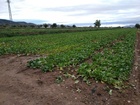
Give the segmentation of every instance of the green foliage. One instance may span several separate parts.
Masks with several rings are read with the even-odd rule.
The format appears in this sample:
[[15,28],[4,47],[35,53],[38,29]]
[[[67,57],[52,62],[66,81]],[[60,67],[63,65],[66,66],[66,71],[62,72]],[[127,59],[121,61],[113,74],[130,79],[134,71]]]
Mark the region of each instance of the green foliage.
[[[116,38],[121,36],[123,34],[119,34],[122,32],[116,30],[115,34],[117,31],[118,33],[117,35],[113,34],[114,35],[109,34],[110,32],[112,33],[114,31],[107,31],[103,34],[100,32],[94,33],[88,32],[79,34],[79,35],[77,34],[70,36],[72,39],[68,38],[70,39],[66,40],[68,37],[68,36],[61,42],[67,47],[62,47],[63,49],[62,51],[58,50],[52,52],[58,52],[47,56],[48,57],[42,58],[28,62],[29,64],[29,65],[34,63],[34,67],[32,68],[38,68],[43,69],[41,70],[45,72],[48,71],[52,71],[54,67],[63,68],[71,65],[72,66],[78,65],[79,64],[83,62],[93,54],[93,52],[101,48],[102,47],[104,48],[107,44],[113,42],[111,41],[116,39]],[[66,46],[66,45],[69,41],[70,43],[71,44]],[[124,32],[126,31],[121,31]],[[74,45],[75,44],[77,45]],[[75,47],[76,46],[78,47]]]
[[42,25],[46,28],[48,27],[48,24],[47,25],[46,23]]
[[52,28],[56,28],[57,26],[56,22],[55,24],[54,22],[51,26]]
[[[61,28],[52,28],[48,28],[47,30],[43,28],[38,28],[43,26],[41,25],[39,25],[37,29],[37,27],[35,28],[27,28],[29,27],[25,28],[12,28],[14,29],[10,28],[0,28],[0,38],[3,37],[12,37],[16,36],[14,37],[19,36],[29,36],[34,35],[32,36],[39,35],[46,35],[62,33],[71,33],[78,32],[93,31],[98,31],[99,29],[95,29],[94,27],[94,29],[89,27],[85,27],[81,28],[83,27],[77,28],[79,27],[72,28],[69,26],[65,26],[66,28],[62,28],[63,27],[64,27],[63,24]],[[107,30],[116,29],[114,28],[100,28],[101,31],[102,30]]]
[[71,26],[74,28],[76,28],[76,25]]
[[98,28],[102,25],[101,24],[100,20],[96,20],[94,24],[96,28],[97,26]]
[[137,23],[135,26],[137,29],[140,28],[140,24]]
[[[63,68],[68,67],[74,67],[78,65],[80,65],[80,66],[77,72],[82,77],[84,81],[88,82],[89,77],[90,78],[95,78],[95,80],[100,81],[107,82],[105,83],[111,84],[117,87],[122,85],[123,81],[127,80],[132,66],[135,37],[135,30],[133,29],[117,29],[113,30],[91,31],[82,32],[54,34],[50,35],[44,35],[30,36],[22,37],[24,36],[16,37],[10,37],[0,38],[0,55],[7,54],[26,54],[24,55],[33,54],[46,55],[46,57],[36,59],[28,62],[28,67],[36,69],[36,68],[40,69],[44,72],[47,72],[52,71],[56,68],[60,69],[61,70],[66,70]],[[89,59],[93,62],[87,63],[84,62]],[[61,80],[61,78],[57,78],[57,80]]]
[[134,47],[135,39],[136,37],[133,32],[129,32],[131,33],[127,33],[123,39],[119,40],[116,42],[110,47],[103,49],[102,52],[98,52],[98,53],[92,55],[92,60],[93,60],[92,64],[84,64],[86,63],[81,64],[79,69],[78,72],[82,77],[91,78],[93,77],[94,78],[99,81],[103,81],[109,84],[111,84],[117,87],[122,85],[123,81],[127,80],[130,72],[132,68],[133,59]]
[[61,28],[65,28],[66,26],[62,24],[60,26]]

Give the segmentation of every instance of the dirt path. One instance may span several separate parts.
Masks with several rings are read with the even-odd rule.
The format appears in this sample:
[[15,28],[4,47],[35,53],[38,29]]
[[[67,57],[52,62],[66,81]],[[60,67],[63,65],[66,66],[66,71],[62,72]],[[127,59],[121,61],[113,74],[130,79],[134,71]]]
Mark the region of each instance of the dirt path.
[[68,79],[61,84],[54,83],[56,76],[60,73],[56,71],[56,72],[49,73],[43,74],[45,73],[40,72],[40,70],[36,70],[28,69],[26,66],[26,62],[29,60],[36,57],[27,57],[7,56],[1,56],[0,59],[0,105],[83,105],[92,103],[90,102],[89,102],[85,95],[79,95],[79,92],[77,92],[77,89],[75,85],[74,84],[73,80],[69,79]]
[[133,84],[133,90],[129,90],[131,91],[132,98],[134,101],[133,105],[140,105],[140,31],[138,31],[137,34],[136,46],[135,51],[135,61],[132,73],[130,77],[130,83]]
[[116,89],[112,89],[112,95],[109,95],[108,91],[106,91],[107,85],[103,83],[96,83],[95,81],[89,86],[83,82],[81,81],[77,84],[75,84],[73,79],[69,78],[59,84],[55,83],[56,77],[62,73],[58,71],[56,71],[47,73],[43,73],[39,70],[33,70],[26,67],[27,61],[31,60],[36,58],[36,56],[28,57],[30,56],[21,56],[19,57],[15,55],[9,56],[11,55],[0,56],[0,105],[140,105],[140,33],[138,33],[138,39],[136,44],[135,57],[135,65],[131,74],[130,79],[126,84],[130,84],[129,87],[121,91],[120,91]]

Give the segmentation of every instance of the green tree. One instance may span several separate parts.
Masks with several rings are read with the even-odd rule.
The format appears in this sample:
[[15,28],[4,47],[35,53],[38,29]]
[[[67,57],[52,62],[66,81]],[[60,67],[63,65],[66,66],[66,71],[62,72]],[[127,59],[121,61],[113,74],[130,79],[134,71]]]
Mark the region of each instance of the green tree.
[[46,23],[42,25],[46,28],[48,27],[48,24],[47,25]]
[[76,25],[71,26],[74,28],[76,28]]
[[54,22],[51,26],[52,28],[56,28],[57,26],[56,22],[55,24]]
[[140,28],[140,24],[137,23],[135,26],[137,29]]
[[96,20],[94,24],[96,28],[97,26],[99,28],[101,25],[101,21],[100,20]]
[[61,24],[60,26],[61,28],[65,28],[65,25]]

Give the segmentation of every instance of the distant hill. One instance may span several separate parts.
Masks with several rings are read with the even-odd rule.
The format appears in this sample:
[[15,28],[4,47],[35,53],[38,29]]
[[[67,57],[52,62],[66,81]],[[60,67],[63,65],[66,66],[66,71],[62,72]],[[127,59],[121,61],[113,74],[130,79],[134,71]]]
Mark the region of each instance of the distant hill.
[[0,19],[0,25],[28,25],[26,26],[31,25],[36,25],[33,23],[21,22],[17,22],[4,19]]

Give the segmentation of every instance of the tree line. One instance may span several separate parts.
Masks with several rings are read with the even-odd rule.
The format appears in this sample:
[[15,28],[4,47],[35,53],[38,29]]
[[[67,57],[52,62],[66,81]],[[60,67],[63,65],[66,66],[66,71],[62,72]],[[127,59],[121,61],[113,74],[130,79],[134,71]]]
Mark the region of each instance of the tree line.
[[[35,25],[37,24],[25,25],[10,25],[8,24],[0,25],[0,28],[5,28],[9,27],[18,28],[76,28],[77,26],[75,24],[71,25],[65,25],[63,24],[59,25],[56,23],[51,24],[43,23],[45,24]],[[101,24],[101,20],[97,20],[93,23],[95,28],[100,28]],[[140,29],[140,24],[136,23],[138,24],[135,24],[135,28]]]
[[138,29],[140,29],[140,24],[136,23],[138,24],[135,24],[135,27]]
[[45,23],[43,24],[38,25],[34,24],[27,25],[23,24],[25,25],[19,24],[21,25],[17,24],[0,24],[0,28],[76,28],[76,27],[75,23],[74,25],[62,25],[64,24],[59,25],[55,23],[51,24],[47,24]]
[[56,27],[64,28],[68,28],[72,27],[75,28],[77,26],[75,25],[71,25],[73,26],[67,25],[63,25],[65,24],[57,25],[56,23],[50,24],[46,24],[46,23],[42,25],[40,25],[40,27],[49,28],[58,28]]

